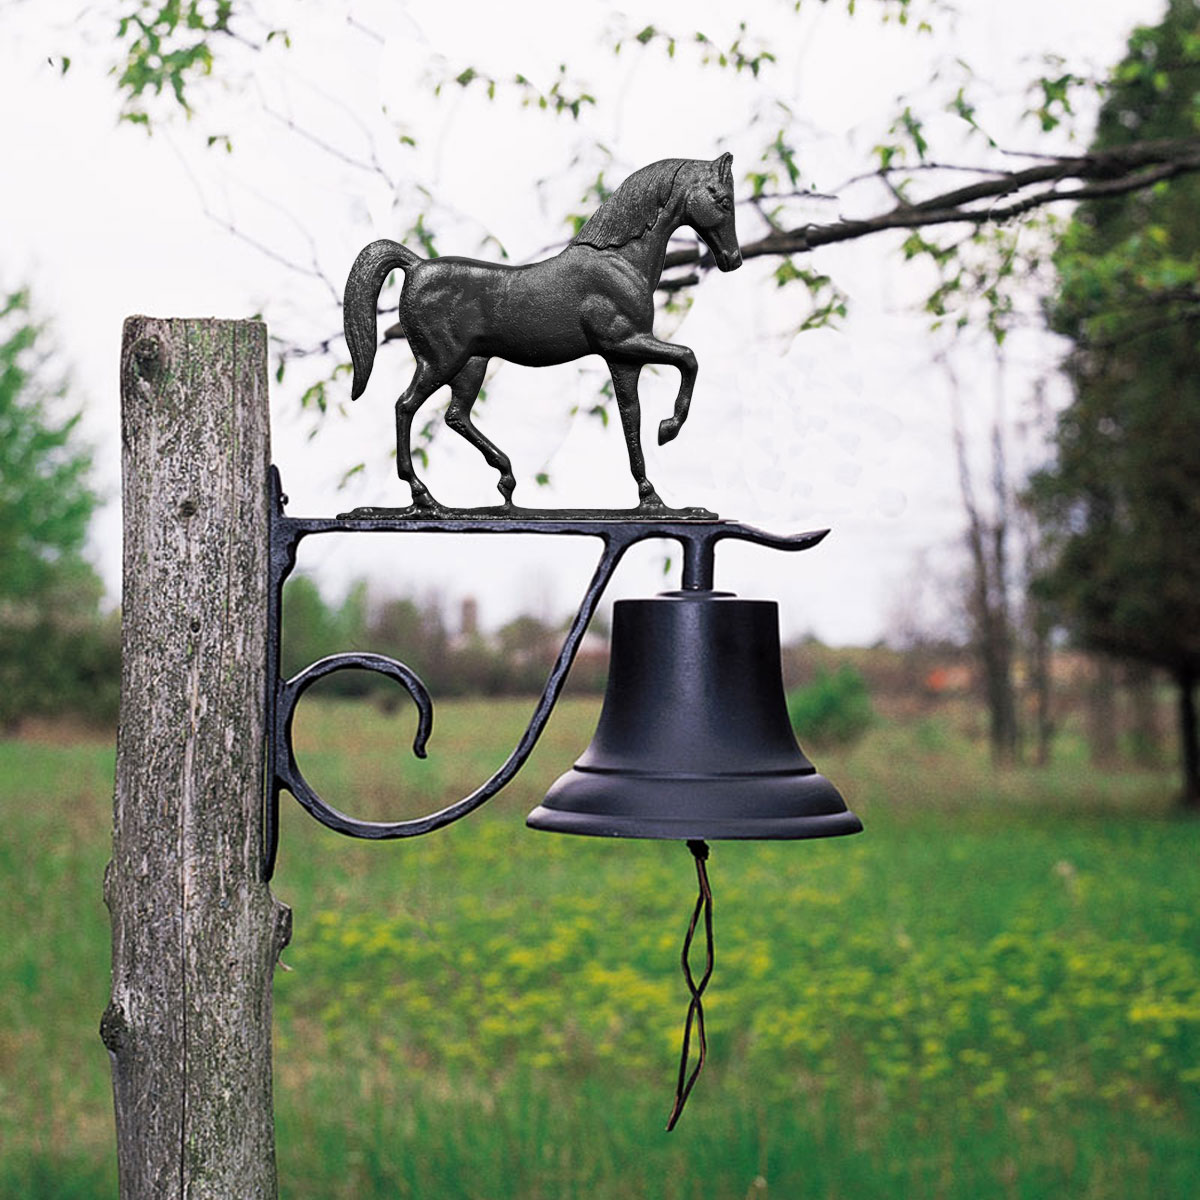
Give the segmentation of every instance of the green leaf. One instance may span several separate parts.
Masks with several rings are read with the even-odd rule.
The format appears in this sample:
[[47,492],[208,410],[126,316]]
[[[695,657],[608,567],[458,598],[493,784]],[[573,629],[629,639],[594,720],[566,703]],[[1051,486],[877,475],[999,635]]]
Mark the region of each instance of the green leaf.
[[337,486],[340,490],[345,487],[351,479],[365,471],[365,463],[359,462],[345,471],[338,482]]
[[[920,161],[925,161],[928,145],[923,133],[923,122],[913,114],[910,106],[906,106],[899,119],[899,125],[909,137]],[[897,128],[894,124],[893,131]]]
[[327,412],[328,401],[326,393],[326,380],[320,380],[308,387],[301,396],[301,407],[306,409],[315,406],[319,413],[323,415]]
[[782,260],[777,266],[773,274],[777,286],[782,287],[790,283],[803,279],[803,273],[797,266],[792,258],[788,257]]

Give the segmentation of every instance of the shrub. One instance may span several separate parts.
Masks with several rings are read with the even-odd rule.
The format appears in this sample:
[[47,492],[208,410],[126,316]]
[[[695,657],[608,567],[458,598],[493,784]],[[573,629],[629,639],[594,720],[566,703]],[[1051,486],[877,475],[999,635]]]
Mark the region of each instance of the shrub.
[[866,683],[861,674],[848,664],[833,671],[819,670],[812,682],[789,693],[787,699],[789,718],[802,743],[809,742],[826,745],[848,746],[859,740],[876,720]]

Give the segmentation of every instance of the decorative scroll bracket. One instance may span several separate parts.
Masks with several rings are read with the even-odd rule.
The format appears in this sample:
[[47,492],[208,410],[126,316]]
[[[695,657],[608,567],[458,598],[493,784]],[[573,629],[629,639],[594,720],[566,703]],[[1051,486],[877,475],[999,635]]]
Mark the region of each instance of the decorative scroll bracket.
[[[824,539],[828,529],[780,536],[698,510],[570,512],[503,510],[413,510],[361,509],[334,517],[294,517],[287,515],[279,471],[270,468],[270,498],[266,718],[267,737],[263,861],[264,878],[271,879],[277,858],[279,797],[285,789],[319,822],[347,836],[378,840],[422,835],[457,821],[493,797],[518,773],[536,744],[557,701],[586,629],[617,565],[629,547],[648,539],[677,541],[682,551],[682,589],[712,590],[716,544],[722,540],[737,540],[789,552],[809,549]],[[412,749],[422,758],[432,729],[433,703],[422,680],[404,664],[378,654],[340,653],[317,661],[287,681],[280,677],[282,586],[295,567],[299,543],[307,536],[325,533],[529,534],[598,537],[602,543],[601,556],[529,722],[515,749],[496,772],[467,797],[423,817],[393,822],[365,821],[348,815],[327,804],[308,783],[298,765],[292,739],[293,714],[302,695],[318,679],[339,670],[358,669],[379,672],[404,686],[418,708],[418,726]]]

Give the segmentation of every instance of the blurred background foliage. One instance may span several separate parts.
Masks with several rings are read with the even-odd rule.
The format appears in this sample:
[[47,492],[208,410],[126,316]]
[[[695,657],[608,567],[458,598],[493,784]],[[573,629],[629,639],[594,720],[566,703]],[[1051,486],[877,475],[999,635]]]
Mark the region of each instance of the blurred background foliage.
[[90,480],[91,458],[77,433],[78,413],[69,407],[67,393],[47,330],[35,319],[28,291],[20,290],[0,298],[0,731],[13,731],[22,718],[72,712],[91,720],[111,721],[115,715],[119,684],[119,622],[101,612],[102,584],[83,554],[96,499]]
[[860,671],[848,664],[843,664],[835,670],[818,669],[811,683],[791,691],[787,696],[788,713],[793,727],[816,746],[848,746],[858,741],[874,723],[875,717],[866,682]]
[[[1176,687],[1184,804],[1200,810],[1200,738],[1196,694],[1200,673],[1200,383],[1196,368],[1200,315],[1200,184],[1192,177],[1158,185],[1118,202],[1087,201],[1077,208],[1055,254],[1061,287],[1046,303],[1050,324],[1072,342],[1065,364],[1075,399],[1058,417],[1053,461],[1033,478],[1030,497],[1042,522],[1047,558],[1033,585],[1080,644],[1165,671]],[[1104,151],[1152,138],[1179,138],[1195,132],[1200,111],[1200,20],[1193,0],[1170,0],[1161,25],[1136,31],[1102,108],[1093,147]]]

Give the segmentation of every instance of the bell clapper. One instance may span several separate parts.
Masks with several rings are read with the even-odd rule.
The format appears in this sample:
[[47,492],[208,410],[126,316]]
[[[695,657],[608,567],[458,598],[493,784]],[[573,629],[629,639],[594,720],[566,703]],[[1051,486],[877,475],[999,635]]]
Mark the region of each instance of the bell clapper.
[[[705,1063],[707,1048],[702,1001],[702,995],[711,977],[714,963],[713,916],[713,899],[705,865],[710,849],[704,840],[688,840],[686,844],[696,863],[699,892],[684,941],[681,958],[683,972],[691,997],[684,1029],[675,1102],[666,1127],[669,1133],[676,1126],[688,1097]],[[704,972],[698,983],[694,979],[689,960],[693,938],[703,910],[706,938],[706,960]],[[687,1069],[693,1023],[696,1030],[698,1053],[697,1062],[689,1075]]]

